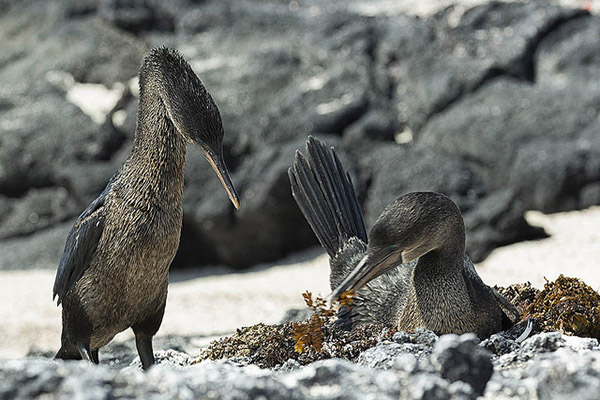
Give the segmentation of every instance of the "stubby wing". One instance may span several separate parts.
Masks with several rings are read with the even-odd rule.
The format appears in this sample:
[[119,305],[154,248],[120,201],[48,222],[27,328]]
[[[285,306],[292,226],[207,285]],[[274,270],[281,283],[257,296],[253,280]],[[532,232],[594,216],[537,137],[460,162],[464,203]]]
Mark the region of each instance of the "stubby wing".
[[104,191],[90,204],[78,218],[68,235],[63,254],[59,263],[53,289],[53,299],[58,296],[58,304],[61,303],[66,293],[73,289],[75,285],[89,266],[94,253],[96,249],[104,228],[105,219],[103,209],[106,197],[109,191],[113,180],[112,178]]
[[481,279],[477,273],[473,264],[469,256],[465,254],[465,272],[471,283],[485,289],[493,295],[502,312],[502,329],[505,330],[509,328],[519,320],[520,315],[516,307],[510,303],[507,299],[491,287],[487,286]]
[[499,306],[503,313],[502,326],[502,330],[508,329],[518,322],[520,318],[520,314],[515,306],[511,303],[503,296],[494,289],[492,289],[493,291]]

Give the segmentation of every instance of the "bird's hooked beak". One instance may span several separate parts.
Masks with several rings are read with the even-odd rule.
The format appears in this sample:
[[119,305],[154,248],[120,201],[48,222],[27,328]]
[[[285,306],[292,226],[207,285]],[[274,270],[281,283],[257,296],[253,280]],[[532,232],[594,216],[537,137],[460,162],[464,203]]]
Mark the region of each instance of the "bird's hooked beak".
[[240,208],[240,204],[239,197],[234,187],[228,170],[224,161],[222,151],[216,153],[211,149],[206,146],[201,145],[200,150],[215,172],[227,192],[229,198],[238,211]]
[[366,283],[388,271],[402,262],[402,252],[398,251],[391,251],[376,260],[373,256],[365,255],[350,274],[346,278],[332,293],[330,296],[332,301],[337,300],[341,294],[350,290],[356,291],[362,288]]

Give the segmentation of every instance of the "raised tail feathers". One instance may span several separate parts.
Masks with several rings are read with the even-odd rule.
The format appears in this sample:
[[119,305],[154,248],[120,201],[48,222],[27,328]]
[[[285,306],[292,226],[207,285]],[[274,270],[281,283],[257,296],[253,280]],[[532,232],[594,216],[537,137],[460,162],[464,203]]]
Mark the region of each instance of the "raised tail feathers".
[[297,150],[293,166],[288,170],[293,196],[319,241],[330,257],[334,257],[338,251],[350,238],[356,237],[367,244],[367,235],[361,211],[350,176],[344,169],[334,149],[328,149],[325,143],[310,136],[307,142],[307,157]]

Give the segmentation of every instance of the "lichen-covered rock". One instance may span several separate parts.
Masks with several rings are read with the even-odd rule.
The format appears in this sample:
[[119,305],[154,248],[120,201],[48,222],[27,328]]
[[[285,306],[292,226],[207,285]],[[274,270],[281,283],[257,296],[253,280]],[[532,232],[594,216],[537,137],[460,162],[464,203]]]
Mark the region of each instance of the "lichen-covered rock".
[[[600,369],[600,353],[596,345],[596,350],[584,350],[566,346],[551,352],[541,351],[526,362],[522,362],[523,357],[517,355],[513,357],[509,355],[501,357],[496,365],[497,371],[488,383],[484,398],[489,399],[496,399],[498,395],[510,399],[529,399],[533,398],[548,399],[565,398],[592,399],[596,398],[600,385],[599,373]],[[533,355],[530,350],[527,355]]]
[[389,369],[393,367],[399,355],[406,354],[406,347],[396,343],[383,343],[379,345],[362,352],[356,362],[361,365],[365,365],[371,368],[380,369]]
[[502,334],[494,334],[489,337],[481,342],[481,346],[495,355],[500,356],[509,353],[518,349],[519,347],[518,343],[513,339]]
[[433,332],[429,330],[422,328],[417,328],[414,332],[410,332],[400,331],[394,334],[393,340],[398,343],[410,343],[414,344],[423,345],[423,347],[432,347],[438,340],[438,336]]

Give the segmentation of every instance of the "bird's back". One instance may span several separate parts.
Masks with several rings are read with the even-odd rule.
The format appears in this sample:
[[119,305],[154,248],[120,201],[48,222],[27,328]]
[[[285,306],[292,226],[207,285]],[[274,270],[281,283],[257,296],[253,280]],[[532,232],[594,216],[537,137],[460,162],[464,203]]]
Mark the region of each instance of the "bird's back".
[[[465,254],[465,264],[464,275],[472,291],[471,297],[480,307],[481,320],[485,319],[499,321],[500,326],[499,330],[507,330],[519,320],[520,314],[516,307],[497,291],[493,288],[484,283],[476,271],[475,267],[469,256]],[[481,326],[493,326],[492,322],[486,325],[484,321],[480,321]],[[491,334],[497,332],[497,330],[488,333]],[[481,335],[485,337],[490,335]]]

